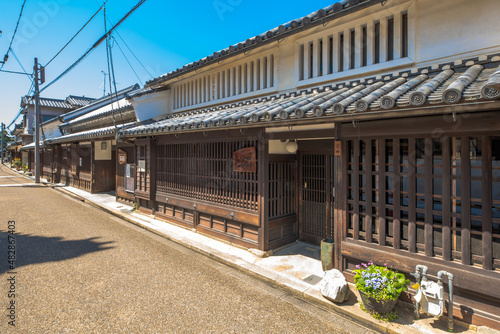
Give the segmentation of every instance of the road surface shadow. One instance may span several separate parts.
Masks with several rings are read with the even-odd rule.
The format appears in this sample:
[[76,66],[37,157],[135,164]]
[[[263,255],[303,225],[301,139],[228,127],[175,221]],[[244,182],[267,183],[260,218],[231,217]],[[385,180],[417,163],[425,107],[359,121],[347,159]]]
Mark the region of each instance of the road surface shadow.
[[[25,234],[13,234],[14,240],[11,234],[4,231],[0,231],[0,275],[11,270],[10,265],[14,265],[15,269],[28,265],[33,264],[62,261],[79,257],[90,253],[102,251],[114,248],[111,241],[100,242],[97,237],[79,240],[65,240],[60,237],[48,237]],[[15,245],[15,254],[8,252],[14,250],[12,245]],[[15,263],[8,262],[13,259],[15,255]]]

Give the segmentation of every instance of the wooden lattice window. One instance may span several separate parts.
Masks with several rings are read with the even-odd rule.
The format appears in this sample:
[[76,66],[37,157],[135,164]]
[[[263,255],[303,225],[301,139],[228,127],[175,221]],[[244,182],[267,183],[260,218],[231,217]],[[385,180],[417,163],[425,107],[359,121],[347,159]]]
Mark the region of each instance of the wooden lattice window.
[[157,191],[164,193],[242,208],[257,211],[258,207],[258,183],[257,172],[234,172],[233,167],[233,153],[243,148],[257,146],[257,141],[251,139],[250,141],[228,142],[216,142],[194,143],[159,145],[156,149],[157,173]]
[[486,269],[500,269],[500,137],[477,136],[473,137],[463,137],[383,139],[351,140],[347,142],[347,237],[358,240],[441,258],[448,261],[458,261],[467,265],[481,265]]
[[[92,154],[91,156],[92,150],[90,146],[80,146],[79,149],[79,159],[81,159],[81,161],[80,172],[89,173],[91,172],[91,166]],[[77,162],[80,164],[80,161]]]
[[78,173],[79,166],[79,162],[78,145],[71,145],[71,172],[74,176],[75,175]]
[[271,162],[269,165],[269,199],[268,203],[269,207],[269,218],[271,219],[286,216],[296,212],[296,161],[291,161],[289,162]]

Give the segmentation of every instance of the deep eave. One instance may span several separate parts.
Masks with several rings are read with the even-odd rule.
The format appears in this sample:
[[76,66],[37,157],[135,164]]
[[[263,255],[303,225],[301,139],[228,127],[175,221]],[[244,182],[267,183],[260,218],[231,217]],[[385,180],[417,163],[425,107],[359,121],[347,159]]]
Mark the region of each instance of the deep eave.
[[[315,124],[327,122],[346,122],[354,120],[393,118],[474,111],[479,109],[492,110],[499,107],[500,92],[493,88],[495,75],[500,68],[500,55],[489,55],[415,69],[409,69],[381,76],[361,78],[356,80],[298,91],[278,94],[235,103],[188,111],[171,115],[162,120],[152,121],[120,131],[121,135],[128,137],[141,137],[152,135],[188,132],[202,132],[221,129],[282,126],[289,124]],[[470,80],[461,91],[455,88],[468,79]]]

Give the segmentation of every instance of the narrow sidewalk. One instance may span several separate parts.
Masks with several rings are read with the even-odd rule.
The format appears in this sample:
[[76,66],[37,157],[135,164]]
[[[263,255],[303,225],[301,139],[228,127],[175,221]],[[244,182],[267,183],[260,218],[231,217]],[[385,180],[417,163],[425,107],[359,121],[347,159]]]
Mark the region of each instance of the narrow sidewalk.
[[[397,310],[400,316],[397,321],[387,323],[375,319],[360,309],[356,290],[351,283],[349,298],[345,303],[337,304],[329,301],[322,296],[319,289],[319,283],[324,275],[321,266],[320,247],[299,241],[275,251],[268,253],[264,253],[255,249],[246,249],[217,240],[199,233],[194,229],[190,229],[135,211],[133,207],[122,203],[116,202],[114,193],[104,193],[92,194],[76,188],[62,184],[49,184],[42,177],[42,183],[54,189],[131,223],[141,227],[193,250],[265,281],[303,299],[354,320],[364,325],[369,329],[383,333],[438,333],[447,332],[446,319],[440,320],[431,317],[415,320],[411,306],[405,303],[398,302]],[[500,333],[485,327],[470,326],[466,327],[462,324],[456,323],[454,333]]]

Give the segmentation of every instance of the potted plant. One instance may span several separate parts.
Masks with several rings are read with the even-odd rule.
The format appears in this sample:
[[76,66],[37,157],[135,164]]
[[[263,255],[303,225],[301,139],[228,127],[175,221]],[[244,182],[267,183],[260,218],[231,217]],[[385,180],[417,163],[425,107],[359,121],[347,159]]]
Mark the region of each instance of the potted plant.
[[371,260],[368,264],[363,263],[360,265],[356,265],[357,269],[353,271],[355,273],[354,280],[356,287],[359,292],[361,299],[361,308],[372,314],[376,319],[391,320],[398,317],[395,314],[389,315],[393,309],[399,296],[402,291],[406,291],[410,282],[404,275],[390,268],[385,264],[382,266],[375,266]]
[[20,159],[16,158],[18,159],[14,159],[13,163],[13,167],[17,169],[15,170],[20,170],[21,168],[21,163]]

